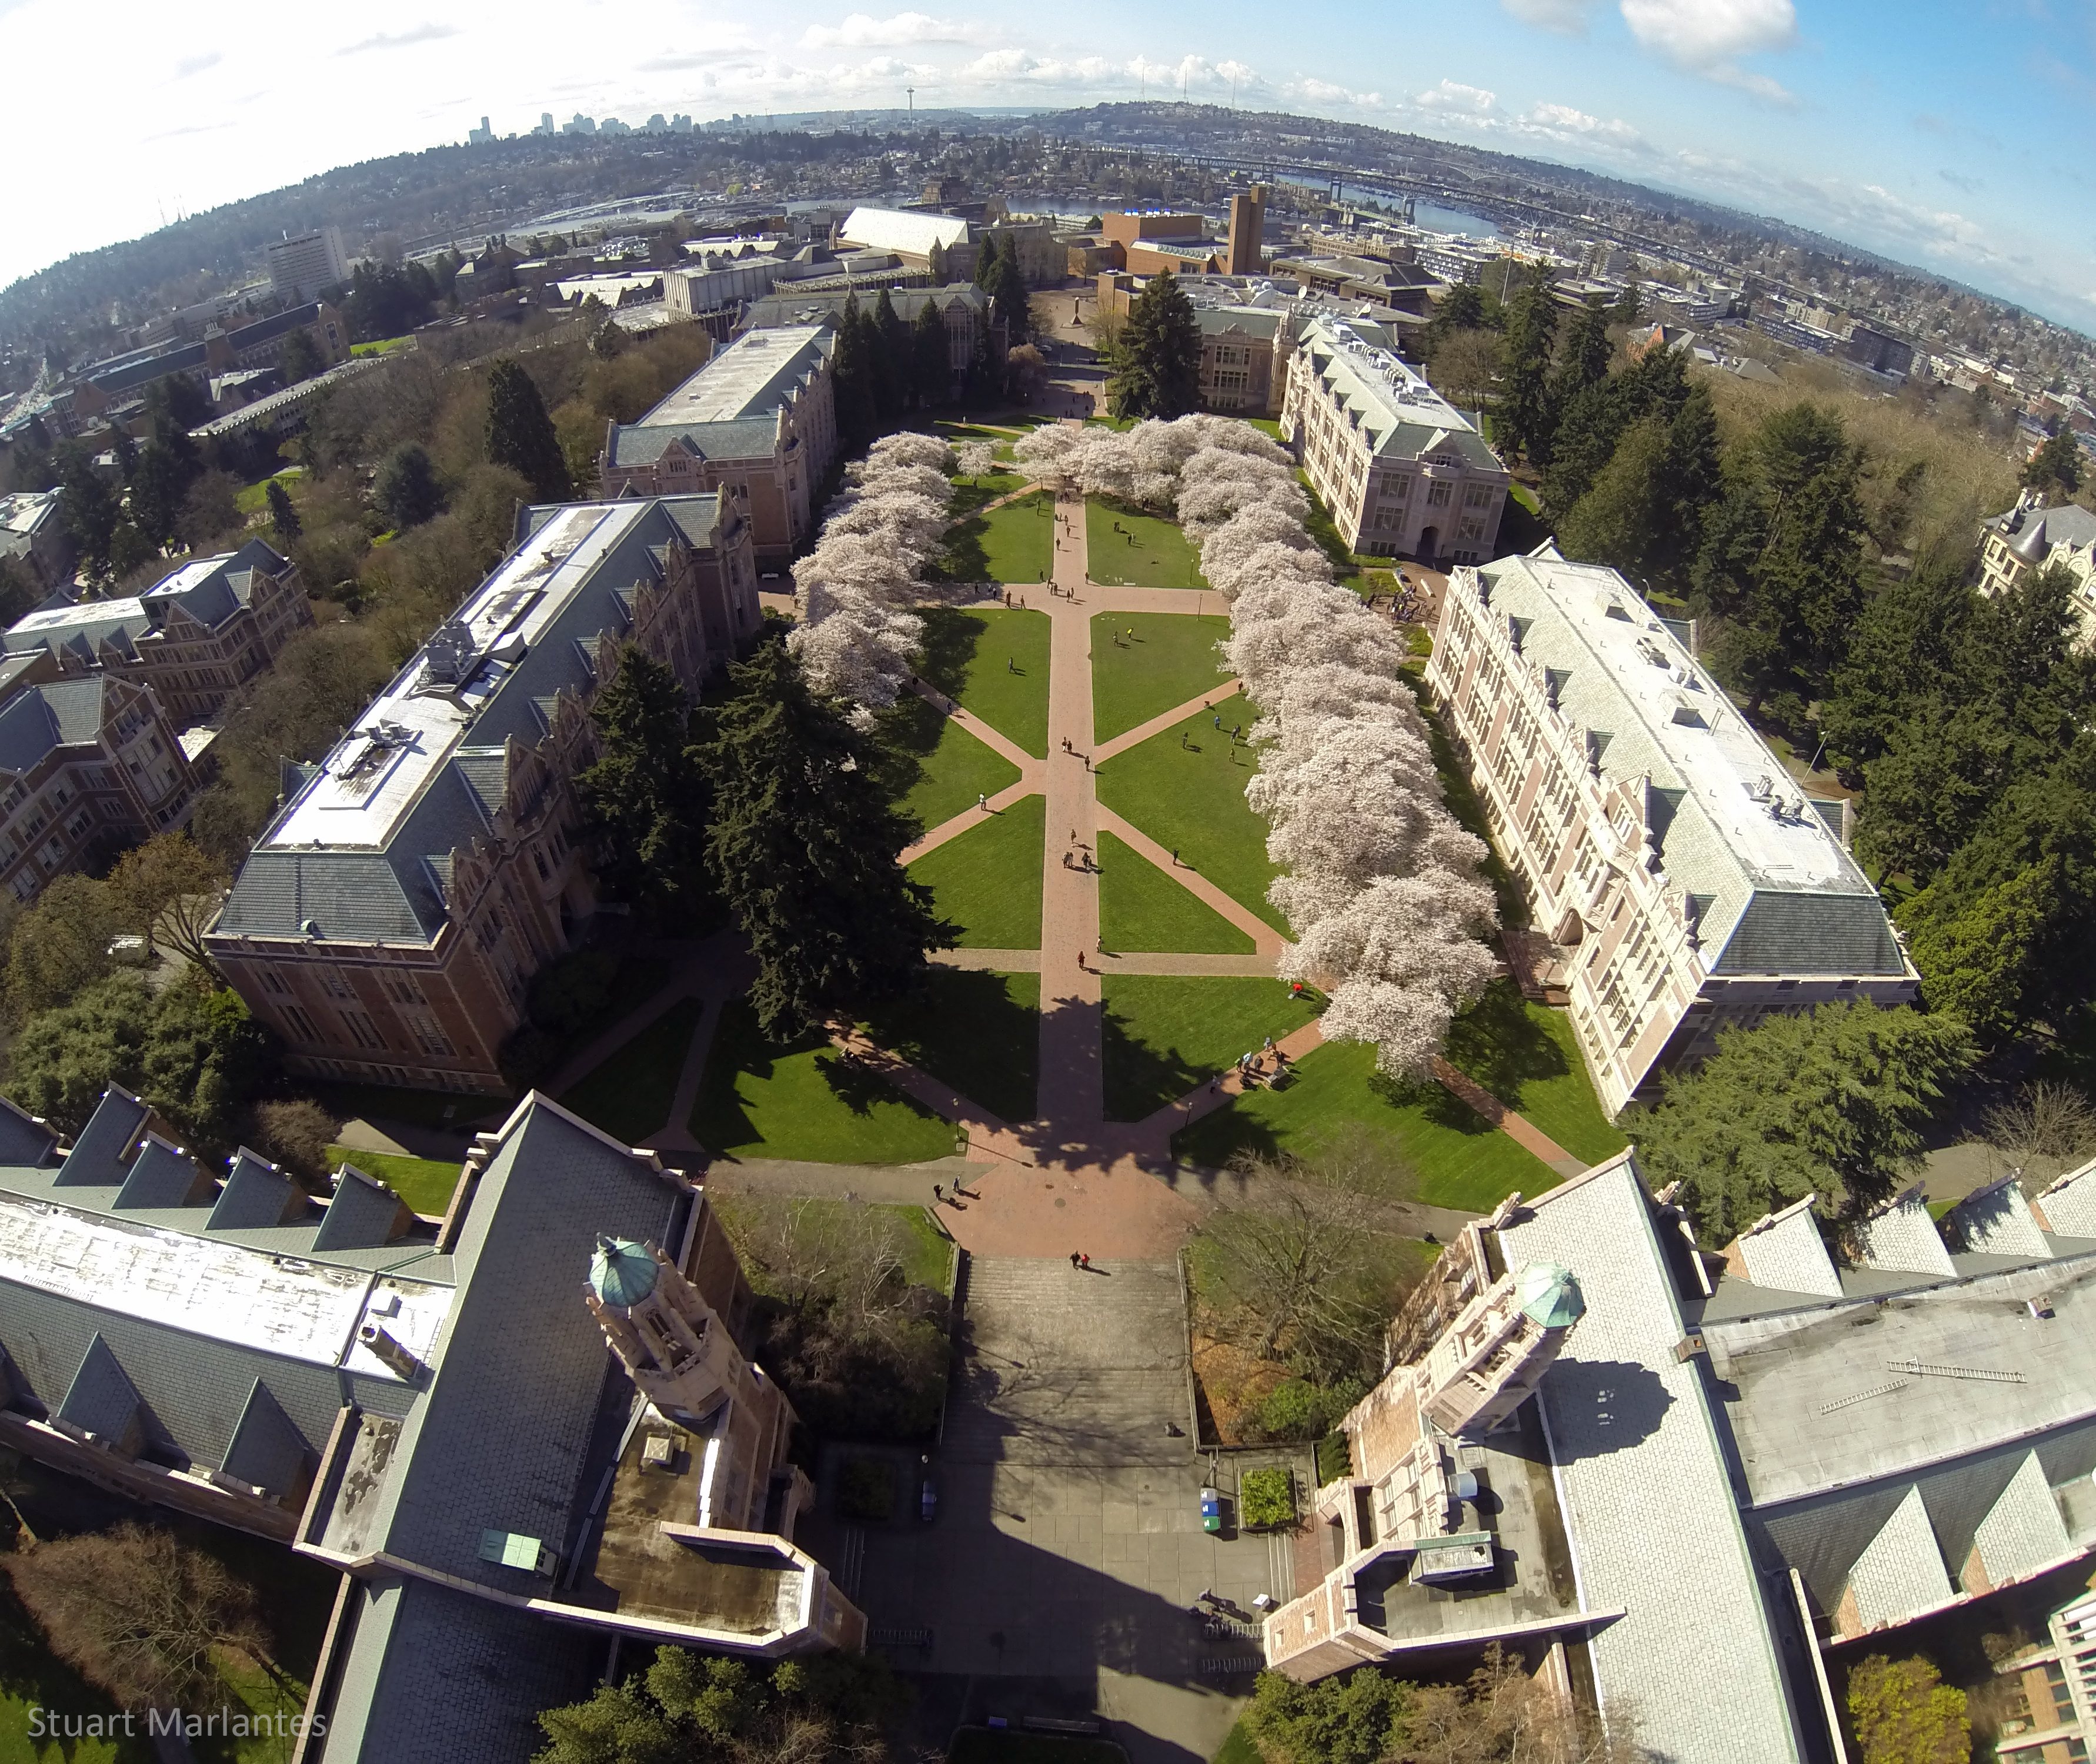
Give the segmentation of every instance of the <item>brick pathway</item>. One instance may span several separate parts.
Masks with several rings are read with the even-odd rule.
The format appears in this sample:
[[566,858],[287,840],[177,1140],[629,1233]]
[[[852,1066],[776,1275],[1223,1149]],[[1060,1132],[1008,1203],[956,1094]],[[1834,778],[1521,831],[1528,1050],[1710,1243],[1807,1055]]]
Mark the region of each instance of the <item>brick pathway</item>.
[[[1035,758],[970,712],[920,682],[914,688],[1021,771],[1018,782],[928,832],[902,856],[910,862],[1032,794],[1046,798],[1041,945],[1036,950],[943,951],[933,959],[957,968],[1032,972],[1040,975],[1039,1087],[1034,1120],[1004,1122],[945,1084],[853,1033],[837,1044],[966,1131],[971,1197],[939,1214],[953,1236],[976,1255],[1057,1257],[1081,1247],[1096,1257],[1167,1257],[1222,1197],[1216,1185],[1177,1169],[1169,1150],[1172,1134],[1240,1094],[1244,1081],[1234,1072],[1133,1124],[1105,1120],[1102,1059],[1102,974],[1270,975],[1288,942],[1277,929],[1097,801],[1096,766],[1238,691],[1230,679],[1105,743],[1093,744],[1092,618],[1099,612],[1219,613],[1223,603],[1211,592],[1101,587],[1087,580],[1084,500],[1067,495],[1056,500],[1053,583],[1014,590],[1015,600],[1045,612],[1051,621],[1047,759]],[[1098,871],[1063,862],[1066,853],[1094,854],[1101,831],[1112,834],[1253,940],[1251,955],[1099,952]],[[1565,1169],[1564,1151],[1450,1068],[1441,1081],[1539,1158]],[[876,1183],[853,1166],[819,1191],[925,1191],[933,1177],[919,1170]],[[1445,1235],[1464,1215],[1413,1207],[1417,1227]],[[1321,1045],[1315,1022],[1280,1043],[1290,1061]],[[690,1107],[680,1086],[679,1111],[659,1143],[675,1144]],[[811,1166],[800,1175],[771,1173],[758,1186],[814,1182]]]

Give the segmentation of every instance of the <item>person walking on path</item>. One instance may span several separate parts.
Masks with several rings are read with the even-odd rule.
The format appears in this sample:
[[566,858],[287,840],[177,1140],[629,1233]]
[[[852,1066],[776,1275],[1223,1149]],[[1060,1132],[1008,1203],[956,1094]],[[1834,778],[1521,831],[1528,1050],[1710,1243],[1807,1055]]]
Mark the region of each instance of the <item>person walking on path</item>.
[[1171,862],[1173,867],[1179,867],[1179,849],[1175,847],[1171,849]]
[[943,1203],[945,1199],[942,1185],[936,1181],[932,1185],[936,1206]]
[[986,793],[979,792],[978,798],[978,810],[987,812]]
[[1081,948],[1077,953],[1077,964],[1081,972],[1086,968],[1085,953]]
[[1089,1253],[1081,1254],[1080,1265],[1085,1271],[1089,1271],[1091,1265]]
[[1079,1252],[1073,1251],[1070,1253],[1069,1260],[1074,1271],[1079,1269],[1081,1264],[1081,1256]]

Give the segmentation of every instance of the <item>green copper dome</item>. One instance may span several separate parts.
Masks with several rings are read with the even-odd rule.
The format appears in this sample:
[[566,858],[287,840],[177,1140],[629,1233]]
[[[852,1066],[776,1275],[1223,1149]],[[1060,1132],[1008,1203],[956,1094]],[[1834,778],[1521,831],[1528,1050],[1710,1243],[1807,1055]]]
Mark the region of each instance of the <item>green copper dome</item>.
[[1524,1314],[1543,1327],[1568,1328],[1583,1316],[1587,1305],[1577,1280],[1570,1270],[1557,1264],[1534,1263],[1525,1268],[1517,1279],[1517,1293]]
[[657,1278],[657,1264],[645,1246],[631,1240],[616,1240],[600,1233],[591,1263],[589,1285],[600,1300],[608,1305],[626,1308],[641,1302],[653,1291]]

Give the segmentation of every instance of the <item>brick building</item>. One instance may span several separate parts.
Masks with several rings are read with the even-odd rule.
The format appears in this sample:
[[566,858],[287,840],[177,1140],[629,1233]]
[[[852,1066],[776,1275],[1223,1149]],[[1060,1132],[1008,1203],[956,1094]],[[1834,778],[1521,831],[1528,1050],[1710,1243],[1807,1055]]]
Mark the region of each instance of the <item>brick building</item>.
[[180,825],[186,820],[198,783],[174,726],[150,688],[109,674],[60,680],[47,651],[0,661],[0,885],[15,902],[28,903],[55,877],[86,867],[111,851]]
[[104,672],[150,684],[177,727],[186,727],[214,715],[236,689],[273,662],[293,634],[313,625],[310,603],[295,565],[258,539],[234,552],[188,562],[138,596],[49,608],[31,613],[7,631],[5,644],[9,653],[46,649],[65,675]]
[[1569,562],[1548,550],[1452,574],[1442,598],[1427,677],[1465,760],[1496,843],[1530,896],[1545,984],[1561,987],[1602,1104],[1612,1115],[1658,1073],[1703,1058],[1719,1029],[1829,1002],[1911,1002],[1919,984],[1874,888],[1827,819],[1678,638],[1613,570]]
[[[963,282],[933,288],[895,288],[888,291],[892,307],[905,326],[914,326],[927,303],[936,308],[946,330],[953,391],[958,392],[981,347],[985,330],[996,358],[1002,360],[1008,347],[1007,327],[995,315],[986,294],[975,284]],[[841,322],[848,299],[857,298],[862,312],[870,313],[880,295],[841,290],[806,291],[790,284],[782,284],[766,298],[749,304],[739,328],[745,331]]]
[[313,1076],[502,1094],[501,1043],[523,1020],[527,982],[542,964],[568,951],[597,906],[596,884],[576,842],[580,816],[570,781],[598,752],[589,706],[631,647],[662,660],[691,692],[753,637],[760,621],[747,505],[729,493],[531,508],[517,549],[432,636],[321,764],[308,769],[249,856],[207,940],[216,960],[252,1011],[284,1037],[291,1068]]
[[836,455],[837,442],[830,366],[837,332],[827,317],[823,322],[756,329],[740,337],[634,424],[609,423],[598,468],[601,495],[669,496],[726,490],[745,503],[758,561],[767,567],[784,567],[814,527],[814,500]]

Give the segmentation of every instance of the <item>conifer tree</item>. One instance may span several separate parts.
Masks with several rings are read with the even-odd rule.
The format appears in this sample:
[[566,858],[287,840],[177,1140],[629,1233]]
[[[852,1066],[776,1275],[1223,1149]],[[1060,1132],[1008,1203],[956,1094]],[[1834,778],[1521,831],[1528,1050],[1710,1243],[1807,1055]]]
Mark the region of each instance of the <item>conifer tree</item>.
[[666,931],[708,895],[703,846],[707,789],[688,744],[689,699],[670,666],[637,647],[627,649],[616,675],[599,696],[590,714],[600,736],[600,758],[574,779],[593,844],[596,871],[609,896],[632,905],[648,923]]
[[879,293],[870,321],[870,331],[878,340],[877,360],[881,371],[876,390],[876,400],[884,426],[891,426],[908,405],[914,375],[914,338],[894,308],[889,291],[884,287]]
[[489,375],[487,446],[490,463],[517,470],[543,502],[562,501],[572,496],[574,488],[563,452],[538,389],[525,370],[512,359],[504,357],[495,363]]
[[2064,424],[2035,452],[2027,464],[2021,478],[2023,485],[2071,496],[2081,487],[2084,475],[2083,461],[2078,442],[2072,430]]
[[273,526],[280,539],[287,544],[299,539],[302,533],[302,525],[294,502],[283,485],[277,478],[271,478],[266,483],[265,497]]
[[706,846],[714,880],[748,937],[759,967],[750,1000],[767,1035],[791,1036],[839,1016],[851,1017],[910,989],[924,973],[926,950],[953,946],[954,928],[934,917],[931,893],[896,862],[914,830],[877,783],[873,747],[854,733],[839,705],[818,697],[783,643],[766,642],[748,662],[731,665],[731,697],[705,713],[697,761],[713,786],[714,809]]
[[934,300],[927,298],[911,327],[911,387],[919,402],[927,407],[947,403],[953,391],[950,338],[945,316]]
[[875,375],[867,323],[854,294],[849,296],[838,328],[831,367],[837,431],[845,453],[862,450],[875,433],[877,421]]
[[1503,333],[1500,394],[1495,415],[1495,436],[1504,448],[1525,454],[1537,465],[1548,464],[1552,434],[1549,417],[1550,366],[1558,316],[1547,267],[1538,264],[1507,304],[1505,328]]
[[1115,351],[1115,374],[1109,390],[1110,408],[1117,418],[1177,418],[1198,408],[1200,341],[1198,317],[1190,299],[1169,271],[1154,277],[1133,302]]

